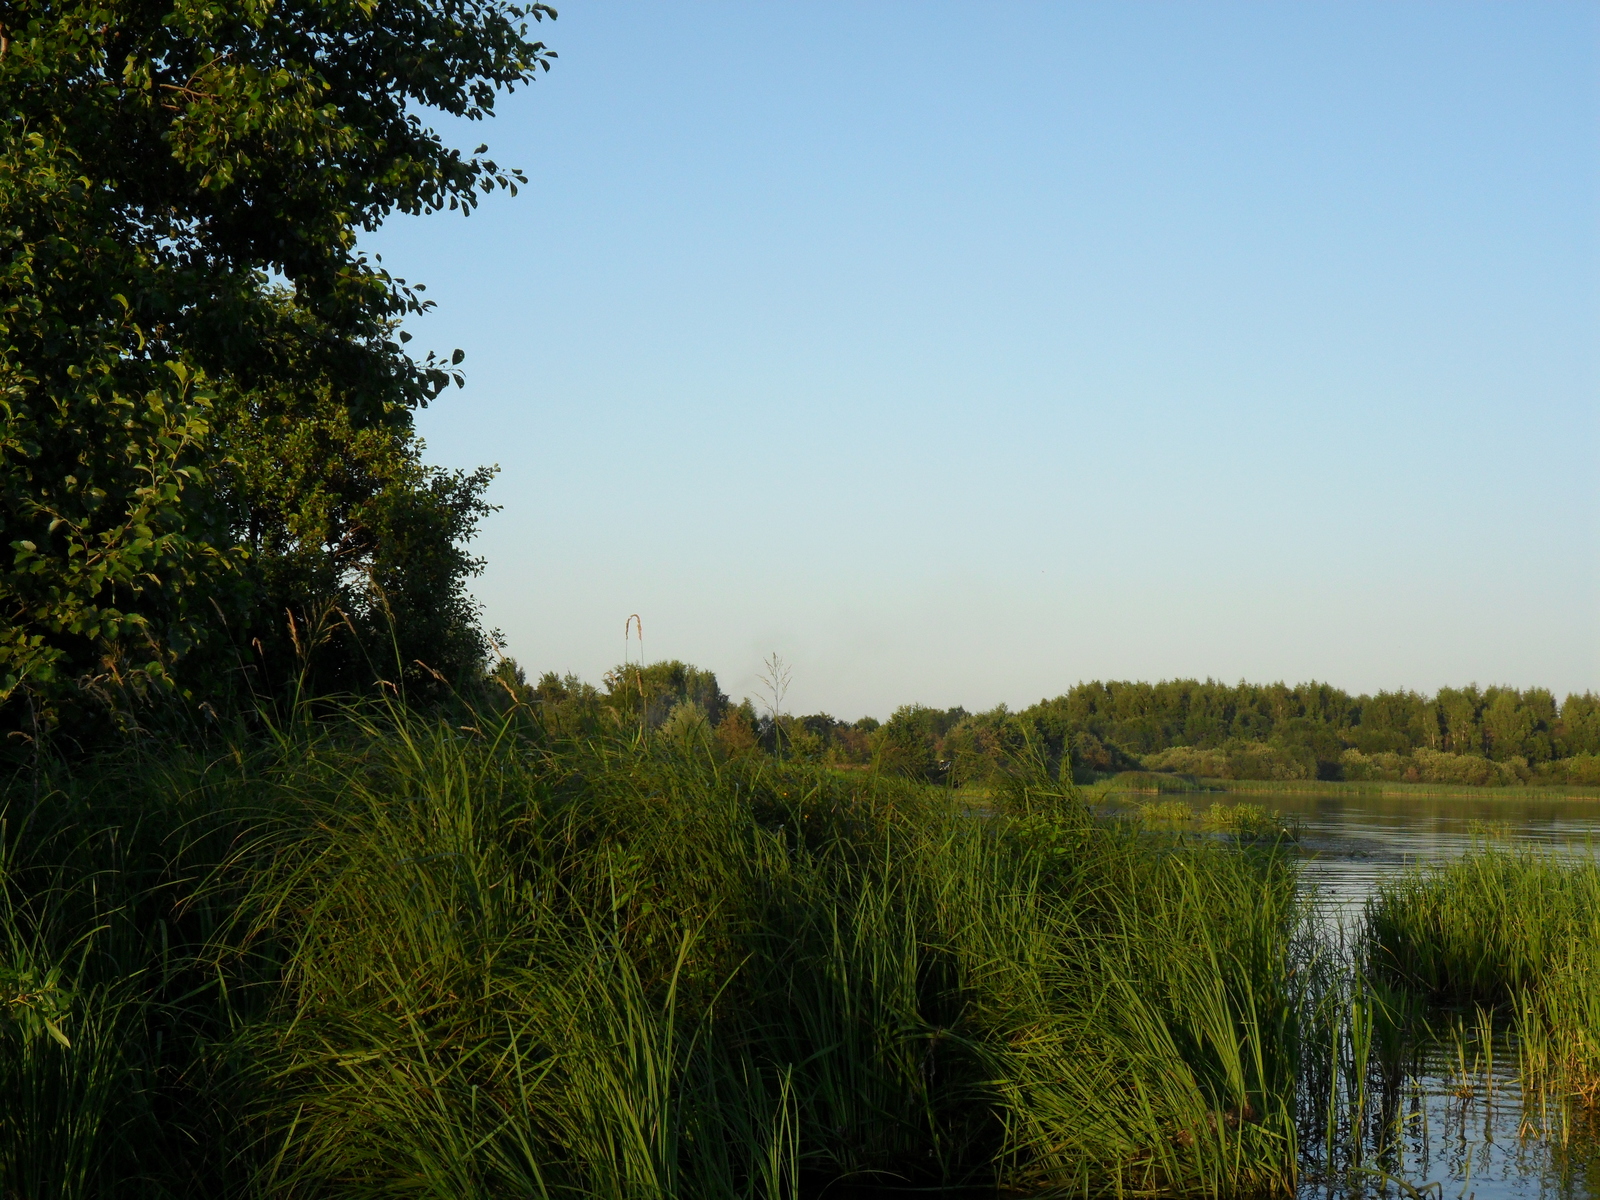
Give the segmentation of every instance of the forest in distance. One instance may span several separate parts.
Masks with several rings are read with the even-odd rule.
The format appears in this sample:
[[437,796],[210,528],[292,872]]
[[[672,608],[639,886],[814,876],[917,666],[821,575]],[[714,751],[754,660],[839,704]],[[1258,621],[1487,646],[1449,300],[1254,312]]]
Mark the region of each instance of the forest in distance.
[[714,673],[675,660],[608,671],[602,687],[549,671],[531,685],[509,659],[499,677],[555,726],[573,731],[594,722],[629,718],[678,740],[700,739],[722,757],[759,753],[841,767],[877,766],[894,773],[959,786],[985,783],[1021,754],[1041,757],[1052,771],[1084,783],[1125,771],[1163,772],[1216,780],[1370,781],[1487,786],[1600,785],[1600,697],[1588,691],[1558,700],[1548,688],[1444,687],[1432,696],[1409,690],[1354,695],[1325,683],[1228,684],[1212,680],[1082,682],[1059,696],[1014,711],[1003,705],[981,712],[906,703],[883,722],[871,717],[846,722],[826,713],[790,716],[772,696],[764,708],[747,698],[735,704],[721,689]]

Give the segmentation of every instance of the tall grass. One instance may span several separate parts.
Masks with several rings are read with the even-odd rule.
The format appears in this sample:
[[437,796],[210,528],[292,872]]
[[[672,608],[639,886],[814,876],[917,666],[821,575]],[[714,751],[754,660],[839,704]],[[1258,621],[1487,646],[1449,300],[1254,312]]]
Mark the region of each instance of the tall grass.
[[35,807],[30,784],[5,796],[0,980],[9,1017],[0,1036],[1,1151],[0,1192],[8,1196],[529,1196],[790,1198],[837,1181],[997,1187],[1034,1194],[1229,1195],[1291,1191],[1322,1033],[1291,862],[1270,845],[1246,847],[1097,823],[1072,788],[1022,774],[977,812],[941,788],[793,766],[715,761],[704,746],[638,739],[559,741],[517,710],[457,727],[395,711],[358,711],[207,753],[147,749],[57,774]]
[[1172,773],[1140,770],[1120,772],[1108,778],[1098,780],[1088,789],[1099,795],[1112,796],[1120,794],[1188,794],[1223,791],[1223,787],[1215,783],[1203,784],[1193,776]]
[[1146,828],[1176,830],[1188,828],[1201,832],[1230,835],[1238,840],[1273,843],[1297,841],[1299,836],[1298,824],[1260,805],[1212,803],[1208,809],[1201,810],[1182,800],[1136,803],[1128,814],[1129,818]]
[[1366,913],[1368,948],[1373,968],[1403,986],[1440,1002],[1498,1008],[1510,1015],[1528,1084],[1566,1088],[1591,1103],[1600,1098],[1600,863],[1590,856],[1561,856],[1525,848],[1496,847],[1487,843],[1455,861],[1416,869],[1377,890]]
[[230,921],[241,886],[220,876],[224,864],[248,862],[256,802],[257,785],[238,758],[207,764],[176,751],[157,760],[139,755],[100,763],[88,778],[63,778],[36,793],[31,779],[7,791],[0,803],[0,1002],[7,1018],[0,1028],[0,1179],[6,1196],[169,1195],[232,1179],[219,1137],[228,1124],[214,1055],[242,1014],[228,980],[213,969],[206,950]]

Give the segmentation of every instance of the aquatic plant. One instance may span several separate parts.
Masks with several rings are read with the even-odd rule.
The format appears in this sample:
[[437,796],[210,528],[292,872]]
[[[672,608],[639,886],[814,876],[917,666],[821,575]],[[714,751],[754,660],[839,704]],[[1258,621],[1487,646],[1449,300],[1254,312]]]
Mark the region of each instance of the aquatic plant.
[[1379,887],[1366,909],[1366,943],[1371,970],[1436,1001],[1498,1008],[1507,1014],[1516,1033],[1525,1081],[1534,1088],[1566,1088],[1591,1102],[1600,1097],[1600,865],[1595,859],[1500,845],[1488,840],[1455,861],[1415,868],[1402,877]]

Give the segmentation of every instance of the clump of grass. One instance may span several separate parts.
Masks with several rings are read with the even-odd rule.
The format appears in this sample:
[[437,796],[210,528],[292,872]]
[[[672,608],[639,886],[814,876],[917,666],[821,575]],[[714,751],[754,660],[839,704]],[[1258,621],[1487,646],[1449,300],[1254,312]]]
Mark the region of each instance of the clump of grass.
[[1197,813],[1187,802],[1179,800],[1170,800],[1137,804],[1134,809],[1138,822],[1149,827],[1180,827],[1192,824],[1196,819]]
[[39,1098],[0,1111],[0,1170],[29,1196],[119,1194],[788,1198],[838,1180],[1206,1196],[1293,1189],[1309,1059],[1319,1053],[1292,862],[1277,850],[1209,839],[1152,839],[1120,823],[1096,823],[1073,787],[1020,770],[982,815],[935,786],[758,761],[719,762],[692,738],[562,740],[516,710],[448,725],[396,710],[361,710],[204,755],[141,753],[60,777],[34,818],[5,825],[3,891],[8,970],[45,1026],[12,1022],[0,1039],[0,1094]]
[[1136,823],[1151,829],[1177,829],[1192,828],[1203,832],[1228,834],[1242,841],[1295,841],[1297,836],[1294,826],[1278,813],[1259,805],[1212,803],[1207,810],[1197,810],[1186,802],[1177,799],[1137,804],[1133,809]]
[[1378,889],[1366,910],[1366,941],[1371,968],[1436,1002],[1497,1008],[1509,1014],[1516,1030],[1526,1082],[1535,1086],[1567,1088],[1591,1102],[1600,1097],[1600,864],[1589,858],[1563,857],[1526,848],[1510,849],[1487,843],[1455,861],[1418,868]]
[[1380,884],[1367,908],[1366,921],[1374,966],[1438,999],[1463,1003],[1503,1004],[1528,987],[1539,987],[1575,954],[1600,948],[1600,864],[1585,858],[1564,858],[1526,848],[1480,847],[1452,861],[1413,868],[1399,879]]
[[1245,840],[1297,840],[1296,828],[1279,813],[1260,805],[1213,803],[1200,818],[1201,828],[1228,833]]
[[1217,790],[1202,785],[1192,776],[1163,771],[1122,771],[1111,778],[1111,790],[1124,792],[1167,794],[1190,794]]

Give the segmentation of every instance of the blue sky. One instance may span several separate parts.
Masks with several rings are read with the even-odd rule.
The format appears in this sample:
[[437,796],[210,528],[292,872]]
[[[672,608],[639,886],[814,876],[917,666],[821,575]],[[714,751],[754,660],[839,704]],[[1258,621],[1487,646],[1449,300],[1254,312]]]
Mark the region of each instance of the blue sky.
[[420,417],[432,460],[453,467],[500,464],[475,592],[523,666],[598,676],[622,657],[624,618],[642,614],[648,658],[678,657],[714,669],[732,694],[754,693],[760,660],[775,649],[794,665],[789,708],[880,717],[902,702],[1023,705],[1088,678],[1322,679],[1353,690],[1500,682],[1583,691],[1600,685],[1600,5],[1580,4],[642,4],[572,0],[541,34],[561,54],[557,67],[487,124],[444,132],[530,174],[520,197],[492,196],[475,215],[394,220],[366,240],[400,276],[425,282],[439,309],[412,326],[420,345],[464,349],[469,382]]

